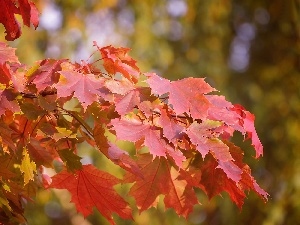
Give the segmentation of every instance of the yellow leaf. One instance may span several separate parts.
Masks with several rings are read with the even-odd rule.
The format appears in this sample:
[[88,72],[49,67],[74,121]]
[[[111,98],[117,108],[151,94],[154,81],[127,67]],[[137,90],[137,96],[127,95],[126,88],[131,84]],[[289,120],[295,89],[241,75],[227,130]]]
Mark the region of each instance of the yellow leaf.
[[58,133],[56,133],[52,136],[54,140],[55,139],[57,142],[60,139],[67,137],[70,138],[76,138],[76,134],[71,134],[73,133],[72,131],[65,128],[57,127],[56,126],[56,131],[57,129]]
[[1,191],[0,194],[0,208],[2,208],[3,210],[4,207],[8,209],[9,211],[13,211],[12,210],[6,197],[4,193]]
[[26,77],[30,77],[40,68],[40,64],[38,63],[35,64],[35,65],[28,69],[26,73],[25,74]]
[[23,174],[24,172],[24,185],[26,185],[29,181],[34,179],[34,174],[36,171],[36,164],[34,162],[30,161],[30,157],[28,153],[26,148],[24,148],[23,153],[23,157],[22,162],[20,166],[20,169]]

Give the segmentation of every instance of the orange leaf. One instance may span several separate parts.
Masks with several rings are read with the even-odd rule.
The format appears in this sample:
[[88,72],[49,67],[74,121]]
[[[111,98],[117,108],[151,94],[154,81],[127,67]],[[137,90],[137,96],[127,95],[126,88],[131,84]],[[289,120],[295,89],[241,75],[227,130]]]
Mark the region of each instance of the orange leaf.
[[52,182],[50,188],[66,189],[70,192],[72,196],[71,200],[75,205],[78,211],[82,213],[85,217],[92,213],[93,207],[96,207],[99,211],[111,224],[115,224],[112,217],[112,213],[117,213],[121,217],[125,219],[132,219],[131,210],[128,206],[127,202],[120,196],[117,193],[113,188],[114,185],[120,183],[119,179],[103,171],[98,170],[97,168],[92,165],[84,165],[81,170],[77,170],[76,173],[69,173],[68,171],[64,170],[52,177]]
[[132,174],[127,173],[124,179],[125,183],[135,182],[135,183],[130,190],[129,194],[133,196],[136,200],[137,205],[139,208],[140,212],[146,210],[152,206],[156,206],[156,198],[161,194],[165,195],[164,201],[167,208],[171,208],[175,209],[176,213],[186,218],[192,211],[194,205],[198,203],[198,201],[192,186],[188,183],[192,183],[190,181],[183,179],[176,179],[179,177],[179,173],[175,170],[171,170],[171,168],[167,160],[163,157],[157,157],[153,160],[151,154],[144,154],[139,157],[138,163],[141,168],[144,177],[143,179]]

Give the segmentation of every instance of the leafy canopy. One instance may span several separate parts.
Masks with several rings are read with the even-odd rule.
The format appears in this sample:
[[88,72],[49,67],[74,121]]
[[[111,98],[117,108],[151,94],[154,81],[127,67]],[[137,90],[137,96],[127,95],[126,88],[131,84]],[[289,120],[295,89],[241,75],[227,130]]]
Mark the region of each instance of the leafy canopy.
[[[1,223],[11,224],[24,222],[23,207],[24,200],[30,199],[35,195],[38,188],[48,188],[67,189],[71,194],[71,200],[84,216],[91,214],[94,206],[111,224],[115,224],[112,216],[113,212],[125,219],[132,219],[132,208],[114,188],[117,183],[133,183],[129,193],[135,200],[140,213],[157,204],[156,199],[159,195],[164,195],[165,208],[173,208],[177,214],[186,218],[192,212],[194,204],[199,204],[194,189],[201,189],[210,198],[224,191],[228,193],[232,201],[242,208],[246,191],[252,190],[266,202],[268,195],[256,182],[248,165],[243,162],[243,151],[229,140],[235,131],[242,133],[246,139],[250,139],[255,150],[257,159],[263,154],[263,148],[254,127],[254,116],[241,106],[230,103],[202,78],[188,78],[172,82],[153,73],[142,73],[134,60],[128,55],[129,49],[110,46],[101,47],[94,43],[96,50],[100,56],[92,63],[85,61],[80,64],[65,60],[46,59],[39,61],[32,67],[20,63],[13,48],[4,43],[0,43],[0,173],[0,205]],[[13,13],[21,14],[24,24],[37,26],[38,22],[37,11],[33,3],[24,0],[14,1],[0,1],[0,20],[6,28],[6,39],[11,40],[19,37],[20,31]],[[77,152],[78,143],[87,142],[99,151],[99,157],[105,157],[126,171],[124,177],[120,179],[91,165],[82,165]],[[131,155],[110,139],[111,134],[117,139],[132,142],[136,148],[136,155]],[[45,168],[55,168],[53,161],[60,163],[65,168],[50,178],[45,172]],[[71,109],[65,105],[75,98],[77,102],[77,106]]]

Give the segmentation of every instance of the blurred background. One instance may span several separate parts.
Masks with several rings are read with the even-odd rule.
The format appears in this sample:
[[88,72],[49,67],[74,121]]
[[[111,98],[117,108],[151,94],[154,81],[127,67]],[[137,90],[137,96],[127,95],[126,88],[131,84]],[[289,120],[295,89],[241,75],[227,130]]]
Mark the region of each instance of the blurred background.
[[[17,53],[21,62],[31,65],[37,60],[45,58],[69,58],[74,61],[86,60],[93,51],[93,41],[97,42],[99,46],[112,45],[132,48],[131,56],[136,59],[143,72],[154,71],[171,80],[187,77],[203,77],[231,102],[241,104],[256,115],[256,127],[260,138],[264,146],[264,157],[257,161],[253,158],[255,154],[249,143],[242,141],[242,137],[237,135],[235,142],[245,150],[245,159],[252,169],[253,174],[257,181],[271,196],[266,204],[250,192],[241,211],[229,200],[227,193],[210,200],[199,192],[199,199],[202,205],[196,206],[187,221],[177,216],[173,210],[164,211],[163,204],[159,205],[158,209],[151,209],[140,214],[136,210],[134,214],[135,222],[117,219],[117,224],[160,225],[217,225],[238,224],[289,225],[300,224],[300,6],[300,0],[208,0],[204,1],[192,0],[149,0],[145,1],[133,0],[44,0],[35,2],[41,13],[40,24],[36,32],[24,26],[21,38],[8,44],[18,48]],[[75,212],[74,205],[69,203],[70,199],[66,191],[40,191],[37,196],[35,204],[30,203],[26,211],[29,225],[44,225],[61,224],[84,225],[109,224],[96,212],[85,220]],[[82,155],[89,154],[94,163],[112,173],[117,169],[104,160],[93,157],[96,153],[83,146]]]

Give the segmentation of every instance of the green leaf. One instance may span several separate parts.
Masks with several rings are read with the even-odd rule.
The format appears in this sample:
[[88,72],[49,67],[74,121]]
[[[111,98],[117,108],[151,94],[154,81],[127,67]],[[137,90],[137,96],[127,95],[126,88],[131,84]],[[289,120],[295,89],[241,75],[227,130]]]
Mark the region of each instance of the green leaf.
[[73,150],[69,149],[66,149],[58,151],[58,153],[61,158],[64,162],[66,166],[68,171],[73,172],[82,168],[82,165],[80,161],[82,158],[75,154],[74,154]]
[[55,127],[57,131],[57,132],[53,134],[53,139],[57,141],[60,139],[68,137],[66,138],[76,138],[76,134],[75,134],[70,130],[67,129],[63,127]]

